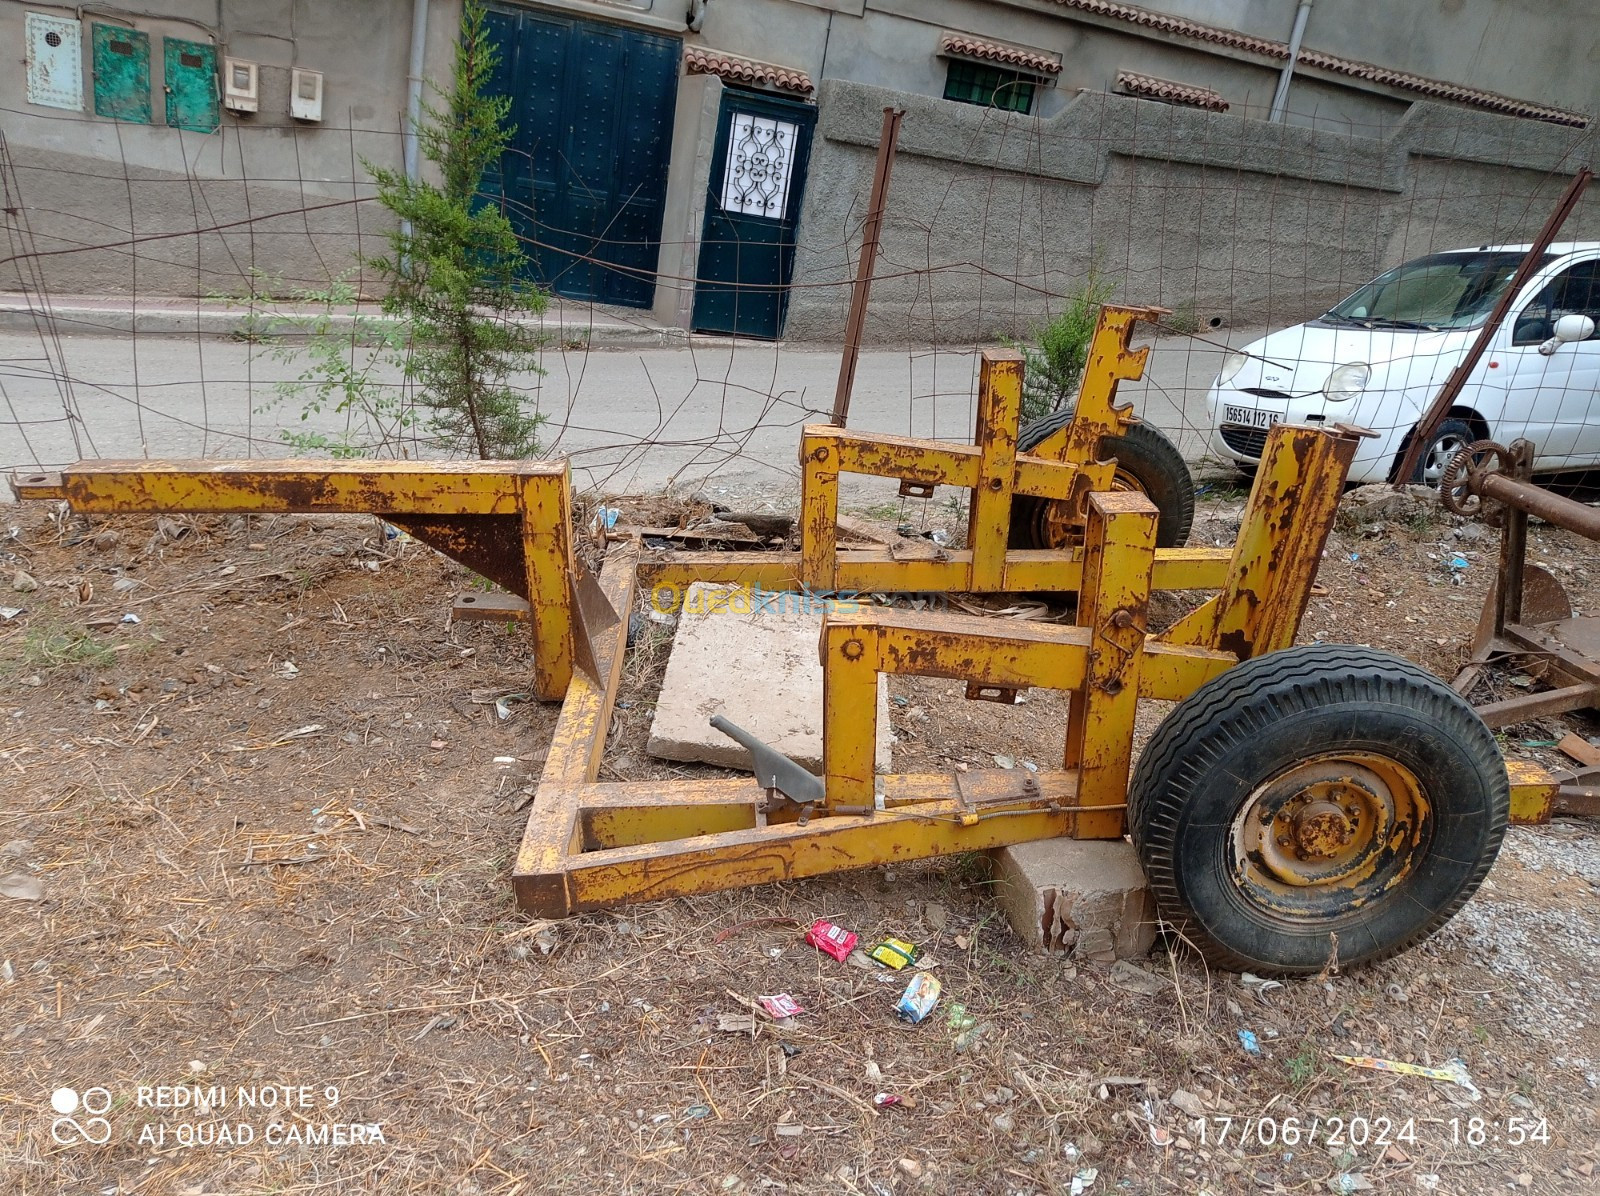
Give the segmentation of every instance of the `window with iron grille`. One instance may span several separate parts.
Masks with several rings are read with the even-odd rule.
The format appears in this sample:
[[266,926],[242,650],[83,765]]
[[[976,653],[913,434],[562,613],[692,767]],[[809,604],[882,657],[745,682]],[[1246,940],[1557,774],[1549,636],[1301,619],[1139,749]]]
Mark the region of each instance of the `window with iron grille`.
[[1031,111],[1036,85],[1035,77],[1012,71],[963,60],[952,60],[949,65],[944,98],[951,100],[1026,114]]

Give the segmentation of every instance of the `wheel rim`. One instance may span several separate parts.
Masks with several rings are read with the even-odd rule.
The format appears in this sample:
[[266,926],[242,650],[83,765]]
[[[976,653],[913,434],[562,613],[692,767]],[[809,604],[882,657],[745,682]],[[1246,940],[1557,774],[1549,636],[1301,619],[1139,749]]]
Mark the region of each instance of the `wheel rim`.
[[1322,754],[1290,766],[1252,792],[1232,822],[1230,872],[1236,888],[1247,900],[1289,921],[1320,920],[1362,907],[1412,874],[1425,852],[1432,830],[1432,808],[1414,772],[1394,760],[1371,753],[1341,752]]
[[[1081,505],[1076,505],[1070,500],[1055,499],[1040,501],[1034,514],[1031,527],[1033,546],[1042,549],[1058,549],[1078,547],[1082,544],[1086,517]],[[1131,492],[1146,493],[1145,489],[1132,474],[1119,467],[1114,472],[1110,488],[1111,492]]]
[[1466,437],[1449,432],[1437,439],[1429,449],[1423,463],[1423,480],[1426,485],[1437,487],[1440,483],[1446,468],[1454,457],[1471,443]]

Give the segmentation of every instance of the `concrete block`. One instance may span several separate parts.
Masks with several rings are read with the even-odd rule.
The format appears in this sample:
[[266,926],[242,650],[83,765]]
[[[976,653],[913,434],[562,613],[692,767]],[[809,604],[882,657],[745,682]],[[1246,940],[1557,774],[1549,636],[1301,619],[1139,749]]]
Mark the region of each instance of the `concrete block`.
[[1152,948],[1156,930],[1156,912],[1133,846],[1124,840],[1077,840],[1059,838],[1004,847],[991,852],[997,884],[997,898],[1017,934],[1036,949],[1070,951],[1074,957],[1105,961],[1143,956]]
[[[749,771],[749,757],[742,747],[709,725],[710,716],[720,713],[814,773],[822,772],[823,679],[818,649],[823,601],[798,594],[749,593],[725,585],[697,582],[686,591],[647,746],[648,753],[670,760],[701,762]],[[881,772],[889,770],[893,738],[888,712],[886,684],[879,678],[876,767]]]

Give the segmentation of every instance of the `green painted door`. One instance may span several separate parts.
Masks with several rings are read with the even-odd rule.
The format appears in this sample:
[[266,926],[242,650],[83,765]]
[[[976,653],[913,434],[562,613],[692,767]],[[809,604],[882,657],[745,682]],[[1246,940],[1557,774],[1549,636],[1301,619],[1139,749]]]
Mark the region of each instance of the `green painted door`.
[[816,106],[728,86],[723,93],[716,149],[709,171],[709,188],[697,273],[692,325],[695,330],[771,339],[781,337],[786,313],[809,152],[817,111]]
[[145,33],[123,27],[96,23],[93,28],[94,107],[97,115],[118,120],[149,124],[152,120],[149,37]]
[[206,133],[214,132],[219,127],[219,102],[216,51],[213,45],[168,37],[164,39],[164,70],[166,101],[166,123],[172,127]]

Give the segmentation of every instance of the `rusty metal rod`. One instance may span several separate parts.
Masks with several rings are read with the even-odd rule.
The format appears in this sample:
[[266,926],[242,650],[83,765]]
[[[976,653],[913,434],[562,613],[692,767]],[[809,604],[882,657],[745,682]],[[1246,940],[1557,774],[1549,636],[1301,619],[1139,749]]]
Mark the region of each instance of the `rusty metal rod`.
[[1460,363],[1456,366],[1419,422],[1397,470],[1394,483],[1397,489],[1409,482],[1425,445],[1453,405],[1523,287],[1540,265],[1542,258],[1593,177],[1593,173],[1587,166],[1579,169],[1520,263],[1510,283],[1503,292]]
[[867,217],[863,226],[863,238],[847,321],[844,346],[831,421],[837,428],[846,426],[863,334],[866,309],[880,244],[882,224],[900,125],[906,110],[885,106]]
[[1538,517],[1554,525],[1594,540],[1600,540],[1600,509],[1554,493],[1531,482],[1521,481],[1500,473],[1487,473],[1473,480],[1472,488],[1482,499],[1494,501]]

